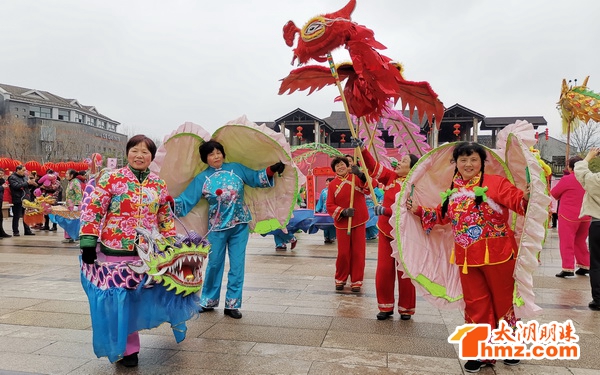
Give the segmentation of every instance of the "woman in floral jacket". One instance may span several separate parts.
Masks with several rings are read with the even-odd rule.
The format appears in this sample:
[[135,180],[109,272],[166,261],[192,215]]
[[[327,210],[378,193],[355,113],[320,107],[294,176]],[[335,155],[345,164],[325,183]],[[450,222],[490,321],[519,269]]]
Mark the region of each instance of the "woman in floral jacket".
[[[140,259],[136,251],[135,245],[138,240],[136,228],[140,226],[149,230],[156,228],[164,238],[176,236],[174,218],[170,209],[169,196],[165,182],[148,169],[156,153],[156,146],[151,139],[143,135],[136,135],[129,140],[126,146],[127,166],[101,175],[91,196],[90,202],[81,213],[80,246],[82,250],[82,263],[93,264],[97,257],[96,246],[99,239],[100,259],[107,262],[118,262],[128,260],[135,261]],[[138,332],[133,332],[127,336],[127,346],[120,363],[128,367],[137,365],[140,345]],[[101,335],[102,331],[94,334]]]
[[[503,319],[512,327],[516,327],[516,319],[513,306],[514,272],[518,249],[514,233],[510,224],[510,210],[524,216],[528,203],[528,196],[504,177],[497,175],[485,174],[486,151],[481,145],[471,142],[459,142],[453,152],[455,167],[454,177],[449,189],[441,194],[442,204],[435,208],[429,208],[413,205],[411,201],[407,201],[407,208],[420,217],[424,230],[429,231],[436,225],[450,224],[454,235],[454,246],[451,260],[461,268],[460,278],[465,304],[464,314],[466,323],[489,324],[493,329],[497,328],[499,320]],[[466,372],[478,372],[481,367],[494,364],[496,360],[469,360],[465,365]],[[506,365],[517,365],[519,360],[503,360]]]

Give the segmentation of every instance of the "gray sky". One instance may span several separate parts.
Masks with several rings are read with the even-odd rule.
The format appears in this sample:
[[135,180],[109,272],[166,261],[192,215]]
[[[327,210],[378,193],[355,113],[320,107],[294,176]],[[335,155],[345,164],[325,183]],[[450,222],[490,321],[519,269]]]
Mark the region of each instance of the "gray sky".
[[[0,0],[2,45],[0,49],[0,82],[50,92],[66,98],[74,98],[84,105],[95,105],[99,112],[121,123],[123,127],[160,139],[186,121],[192,121],[212,132],[227,122],[244,114],[254,122],[272,121],[299,107],[318,117],[327,117],[333,111],[343,110],[342,104],[332,102],[338,94],[336,87],[329,87],[308,96],[303,92],[282,96],[277,95],[280,80],[291,71],[292,50],[284,44],[281,27],[290,19],[300,28],[313,16],[338,10],[346,4],[346,0],[248,0],[204,1],[107,0],[99,1],[63,0],[44,1],[22,0]],[[588,88],[600,93],[600,51],[597,40],[600,30],[600,1],[474,0],[359,0],[352,20],[373,29],[377,40],[389,48],[381,53],[405,65],[405,79],[429,82],[446,107],[459,103],[486,116],[542,115],[547,119],[552,136],[560,134],[560,118],[556,106],[563,78],[583,80],[589,74]],[[333,54],[337,62],[348,61],[347,51],[341,50]]]

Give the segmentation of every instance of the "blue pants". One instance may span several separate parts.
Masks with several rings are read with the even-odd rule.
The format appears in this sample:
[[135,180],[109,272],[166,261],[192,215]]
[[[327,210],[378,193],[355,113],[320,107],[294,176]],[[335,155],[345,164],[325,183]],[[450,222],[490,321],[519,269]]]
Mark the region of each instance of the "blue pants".
[[335,240],[336,238],[336,230],[334,226],[332,224],[331,226],[323,228],[324,238],[324,239]]
[[289,232],[287,234],[280,230],[277,230],[274,234],[274,240],[277,247],[285,246],[288,242],[289,244],[291,240],[295,238],[294,234]]
[[222,281],[225,263],[225,253],[228,252],[229,266],[227,285],[227,290],[225,298],[225,309],[231,309],[240,308],[241,306],[245,267],[245,256],[246,248],[249,236],[249,229],[247,224],[239,224],[234,227],[223,231],[213,231],[208,234],[208,239],[211,244],[211,249],[209,255],[200,302],[203,307],[216,307],[219,305]]

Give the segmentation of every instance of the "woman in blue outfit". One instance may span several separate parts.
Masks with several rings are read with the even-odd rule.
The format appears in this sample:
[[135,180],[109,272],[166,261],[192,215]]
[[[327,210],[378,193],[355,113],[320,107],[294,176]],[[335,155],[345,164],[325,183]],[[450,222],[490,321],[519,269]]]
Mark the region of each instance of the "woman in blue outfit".
[[230,268],[228,272],[227,290],[225,298],[225,314],[235,319],[239,319],[243,316],[239,310],[241,306],[245,263],[245,255],[249,234],[248,224],[252,218],[249,210],[244,201],[244,185],[255,188],[267,188],[273,186],[273,175],[284,171],[285,166],[281,161],[265,169],[256,171],[236,162],[225,162],[226,153],[222,145],[217,141],[211,140],[199,146],[200,159],[209,166],[194,178],[182,194],[174,199],[176,215],[181,217],[190,212],[203,197],[209,203],[208,216],[208,239],[211,245],[201,298],[201,312],[210,311],[219,306],[222,280],[225,262],[225,254],[227,249]]

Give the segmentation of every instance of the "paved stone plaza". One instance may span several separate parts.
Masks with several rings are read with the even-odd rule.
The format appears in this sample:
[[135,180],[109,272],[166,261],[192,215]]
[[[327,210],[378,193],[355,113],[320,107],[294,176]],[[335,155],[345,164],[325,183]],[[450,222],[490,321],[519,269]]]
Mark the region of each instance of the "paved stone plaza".
[[[365,283],[362,293],[336,292],[333,279],[336,245],[324,245],[321,232],[311,235],[301,234],[295,251],[276,252],[272,237],[252,236],[248,247],[242,320],[224,317],[222,307],[189,322],[187,338],[177,345],[168,325],[142,332],[139,367],[131,369],[95,357],[92,348],[88,302],[79,282],[78,245],[61,243],[63,232],[54,232],[35,231],[36,235],[0,239],[0,374],[108,374],[112,373],[177,374],[463,374],[462,363],[457,354],[458,347],[447,342],[448,334],[464,322],[459,311],[438,310],[418,295],[416,315],[410,321],[401,321],[396,313],[393,320],[378,321],[374,279],[377,241],[368,241]],[[580,338],[581,357],[578,361],[558,360],[528,361],[511,368],[501,363],[481,370],[480,374],[596,374],[600,367],[600,312],[589,311],[590,289],[588,276],[560,279],[553,275],[561,270],[556,230],[550,230],[539,268],[534,277],[538,305],[544,309],[536,320],[544,322],[572,320]],[[10,228],[10,223],[5,219],[4,228]]]

